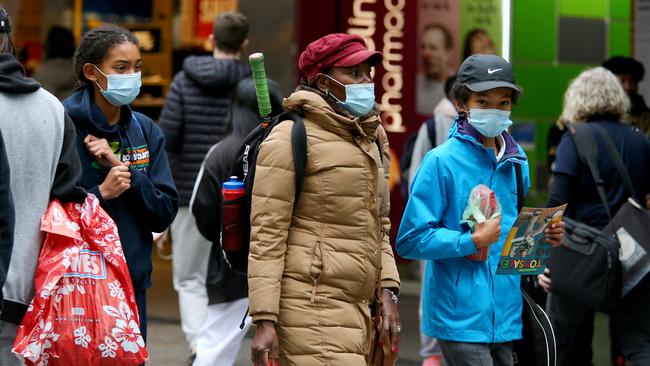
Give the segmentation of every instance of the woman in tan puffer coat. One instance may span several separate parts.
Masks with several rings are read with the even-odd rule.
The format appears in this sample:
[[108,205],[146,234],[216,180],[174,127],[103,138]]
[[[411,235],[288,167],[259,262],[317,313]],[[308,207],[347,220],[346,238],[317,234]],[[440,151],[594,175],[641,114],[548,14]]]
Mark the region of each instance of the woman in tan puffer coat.
[[257,162],[252,203],[252,230],[248,272],[250,311],[257,328],[252,348],[252,358],[255,365],[335,365],[355,366],[367,365],[370,359],[371,306],[374,301],[378,275],[381,283],[385,326],[381,337],[396,350],[401,328],[395,295],[399,289],[399,278],[389,240],[389,194],[388,183],[389,161],[388,146],[378,113],[374,108],[374,91],[369,69],[383,60],[380,53],[369,51],[360,37],[343,34],[332,34],[313,42],[300,57],[300,68],[309,80],[283,102],[285,110],[299,114],[303,117],[307,134],[308,153],[302,192],[295,203],[295,174],[291,141],[291,123],[285,122],[277,126],[261,145]]

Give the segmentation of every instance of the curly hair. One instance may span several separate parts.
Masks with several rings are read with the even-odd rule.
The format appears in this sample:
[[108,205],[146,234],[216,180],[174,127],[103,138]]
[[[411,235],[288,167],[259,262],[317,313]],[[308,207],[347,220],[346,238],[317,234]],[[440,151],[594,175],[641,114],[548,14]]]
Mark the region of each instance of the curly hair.
[[629,109],[629,100],[623,88],[619,79],[611,72],[603,67],[595,67],[584,71],[571,82],[564,95],[563,109],[560,118],[563,123],[578,122],[585,122],[591,117],[601,115],[607,115],[619,118]]
[[83,68],[86,63],[98,65],[113,47],[118,44],[129,42],[139,47],[139,41],[131,32],[124,28],[114,25],[106,25],[91,30],[84,35],[74,56],[74,63],[75,71],[79,79],[77,87],[84,88],[93,84],[85,77]]

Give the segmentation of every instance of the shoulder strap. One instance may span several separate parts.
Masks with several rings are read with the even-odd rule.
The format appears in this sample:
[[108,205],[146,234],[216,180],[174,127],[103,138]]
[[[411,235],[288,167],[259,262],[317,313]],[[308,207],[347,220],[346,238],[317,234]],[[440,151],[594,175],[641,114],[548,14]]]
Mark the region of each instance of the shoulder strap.
[[517,206],[518,212],[520,212],[524,206],[525,197],[523,180],[522,169],[521,164],[517,163],[513,163],[514,165],[516,175],[517,187]]
[[132,112],[133,119],[134,121],[136,126],[145,139],[146,142],[146,138],[144,133],[140,122],[135,112],[133,110]]
[[594,179],[599,196],[607,214],[611,221],[612,218],[604,186],[604,182],[601,177],[598,167],[598,163],[599,155],[597,146],[587,124],[585,123],[573,123],[569,126],[569,130],[575,142],[577,152],[580,158],[588,167]]
[[433,148],[437,147],[436,140],[435,118],[435,116],[427,120],[426,123],[428,135],[432,148]]
[[376,132],[377,138],[374,140],[377,145],[380,156],[380,160],[383,166],[384,154],[384,146],[386,137],[385,133],[380,124],[377,128]]
[[620,155],[614,144],[607,134],[603,127],[596,124],[593,124],[596,131],[604,141],[609,153],[612,159],[619,174],[623,180],[623,182],[630,195],[635,198],[634,188],[626,168]]
[[306,131],[303,119],[298,114],[287,112],[279,115],[280,121],[289,119],[293,121],[292,131],[291,135],[292,141],[292,154],[294,159],[295,169],[295,199],[294,206],[297,204],[302,190],[304,179],[305,168],[307,160],[307,138]]

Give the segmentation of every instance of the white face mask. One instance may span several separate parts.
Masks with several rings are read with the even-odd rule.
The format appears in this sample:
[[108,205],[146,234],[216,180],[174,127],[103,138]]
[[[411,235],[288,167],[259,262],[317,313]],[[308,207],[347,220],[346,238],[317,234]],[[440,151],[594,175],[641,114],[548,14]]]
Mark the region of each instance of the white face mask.
[[370,83],[350,84],[344,85],[337,80],[325,74],[322,74],[331,80],[344,87],[346,95],[345,101],[338,100],[334,95],[330,94],[335,100],[336,98],[338,104],[352,115],[358,117],[363,117],[370,113],[375,104],[374,83]]
[[495,137],[501,135],[507,128],[513,124],[509,118],[511,113],[510,111],[504,111],[496,109],[469,109],[469,123],[482,135],[486,137]]
[[96,81],[96,83],[100,90],[100,92],[108,102],[115,106],[120,106],[132,103],[139,93],[141,85],[141,72],[126,74],[113,74],[107,75],[102,72],[97,66],[93,65],[99,72],[107,78],[107,88],[105,91]]

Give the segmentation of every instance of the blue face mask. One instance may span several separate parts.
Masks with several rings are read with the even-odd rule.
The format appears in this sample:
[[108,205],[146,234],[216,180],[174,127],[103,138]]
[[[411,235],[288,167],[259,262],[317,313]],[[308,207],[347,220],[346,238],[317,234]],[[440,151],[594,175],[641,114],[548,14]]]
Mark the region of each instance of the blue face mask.
[[511,111],[504,111],[496,109],[469,109],[469,123],[482,135],[486,137],[495,137],[501,135],[507,128],[513,124],[509,118]]
[[371,112],[375,104],[374,83],[350,84],[344,85],[330,76],[323,74],[324,75],[335,82],[344,87],[346,95],[345,101],[341,101],[332,94],[328,93],[330,95],[335,99],[336,99],[338,104],[352,115],[358,117],[363,117],[367,115]]
[[94,67],[107,78],[107,89],[105,90],[101,88],[98,83],[96,83],[100,90],[100,92],[108,102],[115,106],[120,106],[132,103],[139,93],[141,84],[141,74],[140,72],[128,74],[116,74],[106,75],[96,66]]

